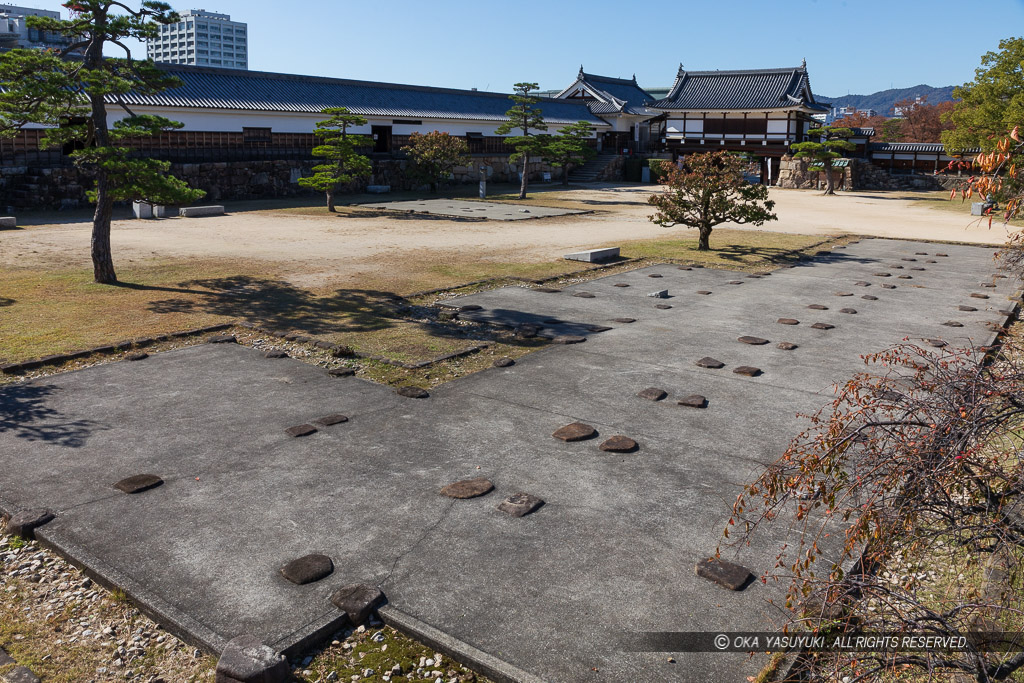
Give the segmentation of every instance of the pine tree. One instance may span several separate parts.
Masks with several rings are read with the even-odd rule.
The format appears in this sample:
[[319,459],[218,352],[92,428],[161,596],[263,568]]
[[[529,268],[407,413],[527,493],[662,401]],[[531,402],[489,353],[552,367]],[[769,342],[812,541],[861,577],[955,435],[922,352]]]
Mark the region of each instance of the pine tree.
[[348,128],[365,125],[368,121],[364,117],[350,113],[344,106],[321,110],[330,117],[317,123],[315,134],[321,143],[312,150],[314,156],[328,160],[328,162],[313,167],[314,176],[300,178],[297,183],[303,187],[308,187],[325,193],[328,211],[335,212],[334,196],[340,186],[361,178],[370,176],[372,172],[372,164],[369,158],[357,152],[358,148],[370,146],[371,142],[367,136],[348,134]]
[[546,136],[543,154],[543,159],[553,166],[558,166],[563,169],[562,178],[563,185],[568,185],[568,176],[570,167],[584,163],[589,159],[596,155],[596,150],[589,145],[587,141],[592,135],[594,130],[590,123],[582,121],[558,129],[559,136]]
[[499,135],[505,135],[517,128],[523,133],[519,136],[505,139],[505,143],[516,148],[516,152],[509,156],[514,163],[522,162],[522,178],[519,199],[526,199],[529,171],[529,161],[531,156],[541,155],[544,147],[544,139],[531,133],[531,130],[542,131],[547,130],[547,126],[543,119],[541,110],[533,106],[539,102],[538,98],[529,94],[540,86],[536,83],[524,83],[515,83],[514,92],[509,98],[516,104],[505,113],[509,120],[494,131]]

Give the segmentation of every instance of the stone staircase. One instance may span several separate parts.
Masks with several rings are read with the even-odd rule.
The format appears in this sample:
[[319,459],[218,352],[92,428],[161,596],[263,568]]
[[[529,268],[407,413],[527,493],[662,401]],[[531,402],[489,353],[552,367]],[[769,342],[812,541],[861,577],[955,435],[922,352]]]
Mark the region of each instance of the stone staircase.
[[573,168],[569,174],[569,181],[572,183],[586,183],[593,182],[599,179],[608,166],[618,158],[618,155],[613,153],[603,153],[597,155],[580,166]]

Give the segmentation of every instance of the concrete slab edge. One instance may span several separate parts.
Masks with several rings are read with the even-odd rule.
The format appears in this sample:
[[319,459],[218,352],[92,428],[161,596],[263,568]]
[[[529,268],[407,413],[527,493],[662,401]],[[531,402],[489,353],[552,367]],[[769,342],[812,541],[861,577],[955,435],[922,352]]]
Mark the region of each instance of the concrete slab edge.
[[283,638],[268,645],[273,649],[290,658],[294,658],[311,650],[320,644],[330,639],[331,636],[350,625],[347,614],[332,607],[331,611],[323,615]]
[[384,623],[400,631],[422,643],[499,683],[546,683],[543,679],[522,670],[441,631],[400,610],[389,604],[379,608],[378,613]]

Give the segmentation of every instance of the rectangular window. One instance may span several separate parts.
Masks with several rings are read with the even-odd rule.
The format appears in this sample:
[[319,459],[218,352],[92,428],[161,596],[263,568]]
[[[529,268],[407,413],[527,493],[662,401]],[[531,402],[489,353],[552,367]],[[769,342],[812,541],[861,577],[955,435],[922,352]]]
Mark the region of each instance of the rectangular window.
[[765,118],[750,118],[746,119],[732,118],[710,118],[704,119],[704,133],[712,135],[738,135],[742,134],[753,135],[764,135],[767,130],[767,124]]
[[[423,124],[421,120],[401,119],[393,119],[393,125],[414,125],[418,126]],[[470,133],[466,135],[471,135]]]
[[264,128],[250,127],[242,127],[243,141],[247,143],[256,142],[268,143],[272,141],[272,129],[268,127]]

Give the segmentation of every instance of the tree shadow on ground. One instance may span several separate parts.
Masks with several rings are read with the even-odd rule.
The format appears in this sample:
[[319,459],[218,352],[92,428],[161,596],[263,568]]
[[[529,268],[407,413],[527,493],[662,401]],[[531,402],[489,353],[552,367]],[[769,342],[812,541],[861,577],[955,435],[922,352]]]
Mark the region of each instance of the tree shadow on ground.
[[330,214],[337,218],[385,218],[389,220],[440,220],[458,222],[481,222],[488,219],[480,216],[464,216],[456,214],[450,214],[430,213],[420,210],[388,209],[379,210],[375,209],[348,210],[344,213]]
[[179,284],[180,289],[127,285],[135,288],[186,293],[193,295],[189,298],[173,298],[149,302],[149,311],[161,314],[177,313],[214,315],[241,319],[272,329],[301,329],[310,334],[322,334],[334,332],[363,332],[379,330],[393,326],[398,319],[398,308],[402,299],[393,293],[373,290],[339,290],[330,295],[319,296],[283,281],[241,276],[188,281]]
[[30,441],[42,441],[66,447],[77,448],[83,446],[86,440],[91,433],[100,427],[99,423],[87,419],[68,420],[57,410],[46,405],[46,399],[57,390],[52,386],[21,385],[0,390],[0,434],[11,432],[15,437]]
[[805,253],[799,253],[790,248],[740,245],[724,245],[711,250],[725,261],[747,265],[771,264],[786,265],[800,263],[810,264],[816,262],[822,263],[826,262],[830,263],[845,262],[866,264],[878,262],[878,259],[870,257],[859,257],[842,253],[832,252],[811,256]]

